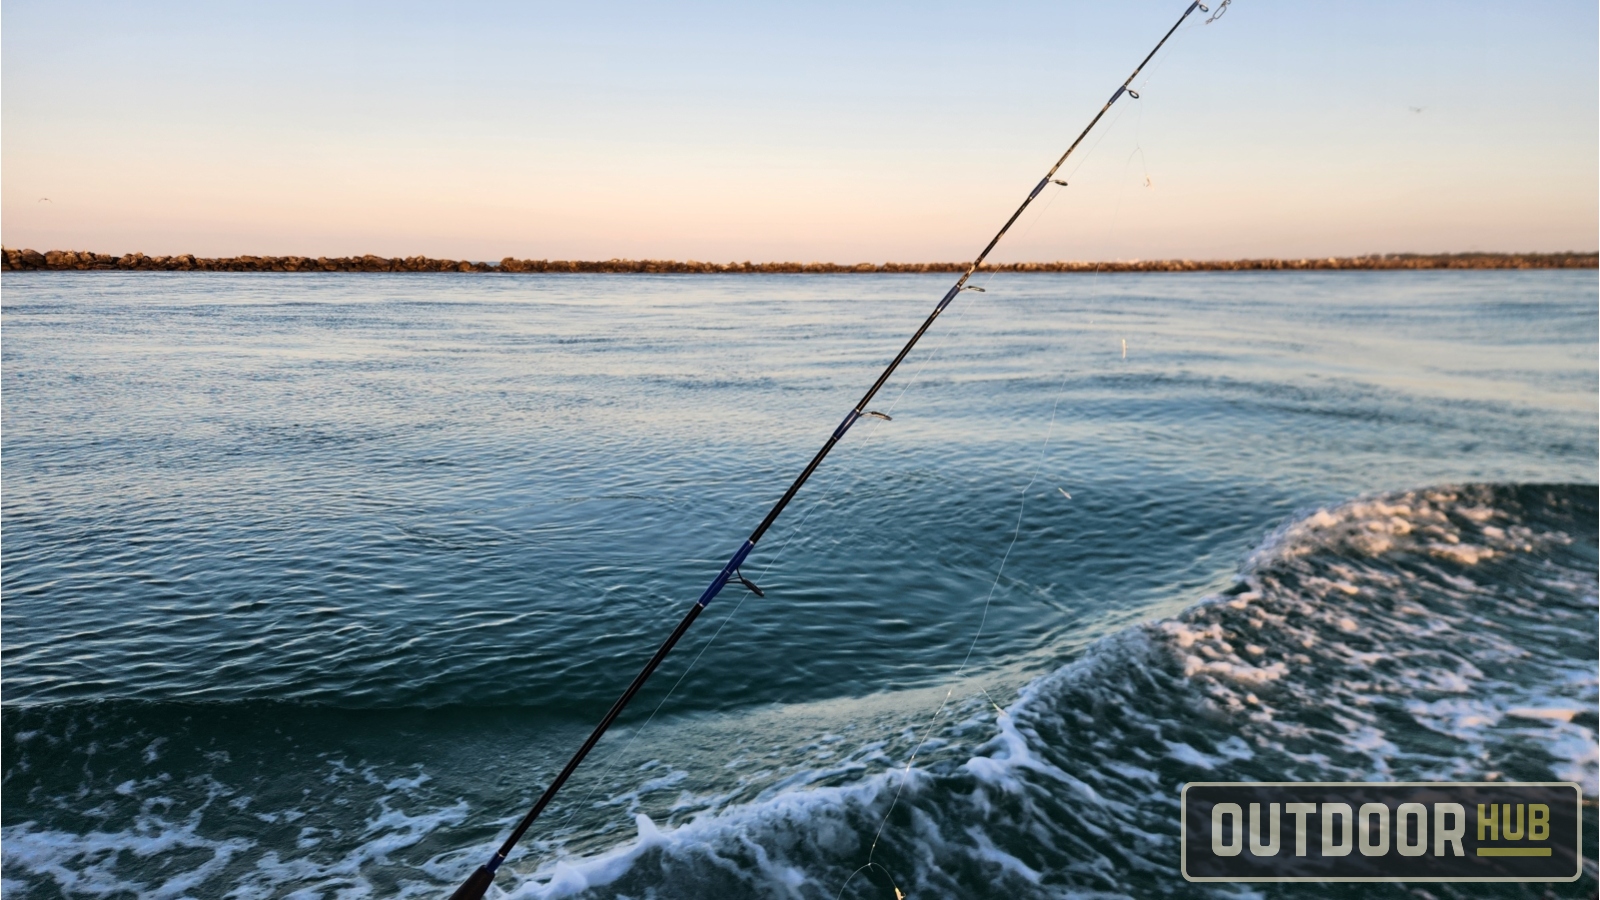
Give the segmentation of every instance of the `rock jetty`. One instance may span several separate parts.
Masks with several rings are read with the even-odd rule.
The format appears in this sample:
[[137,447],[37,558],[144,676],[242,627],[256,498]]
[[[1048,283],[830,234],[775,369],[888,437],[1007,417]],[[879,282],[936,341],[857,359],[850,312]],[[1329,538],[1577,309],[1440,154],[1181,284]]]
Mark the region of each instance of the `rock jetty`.
[[[959,272],[967,268],[964,262],[856,264],[777,262],[744,262],[722,263],[664,260],[622,260],[588,261],[503,259],[497,263],[414,257],[390,258],[368,255],[358,257],[246,256],[208,258],[185,254],[160,257],[131,252],[120,256],[90,252],[54,250],[44,253],[29,249],[0,248],[0,271],[54,270],[413,273],[467,272],[476,273],[614,273],[647,274],[792,273],[810,274]],[[1361,256],[1293,259],[1073,261],[985,264],[983,271],[1012,272],[1167,272],[1293,270],[1496,269],[1598,268],[1600,255],[1595,252],[1536,253],[1385,254]]]

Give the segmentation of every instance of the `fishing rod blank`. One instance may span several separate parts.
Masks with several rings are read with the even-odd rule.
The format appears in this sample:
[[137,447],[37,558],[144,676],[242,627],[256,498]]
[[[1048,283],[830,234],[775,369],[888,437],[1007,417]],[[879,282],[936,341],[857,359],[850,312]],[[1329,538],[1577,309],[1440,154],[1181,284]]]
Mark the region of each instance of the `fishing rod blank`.
[[1065,181],[1055,181],[1054,175],[1123,93],[1137,100],[1138,94],[1129,87],[1147,63],[1194,10],[1209,11],[1199,0],[1194,0],[1103,106],[958,279],[853,408],[849,412],[745,542],[737,550],[555,778],[497,852],[457,889],[450,900],[478,900],[483,897],[498,868],[562,787],[707,606],[733,580],[758,594],[762,591],[740,573],[740,567],[763,536],[854,423],[864,415],[875,416],[866,407],[941,314],[962,290],[982,290],[966,283],[1025,210],[1051,181],[1064,186]]

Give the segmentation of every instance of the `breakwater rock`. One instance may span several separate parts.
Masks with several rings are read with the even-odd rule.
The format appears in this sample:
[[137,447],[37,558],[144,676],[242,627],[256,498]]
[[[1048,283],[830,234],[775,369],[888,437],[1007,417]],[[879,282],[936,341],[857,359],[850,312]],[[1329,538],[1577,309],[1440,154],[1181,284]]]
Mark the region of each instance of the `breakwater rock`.
[[359,257],[245,256],[208,258],[185,254],[169,256],[148,256],[142,253],[130,253],[119,256],[86,251],[54,250],[43,253],[26,249],[4,248],[0,270],[109,270],[263,272],[488,272],[497,269],[492,264],[421,257],[389,258],[367,255]]
[[[478,273],[618,273],[641,274],[799,273],[811,274],[960,272],[968,268],[965,262],[854,264],[779,262],[743,262],[723,263],[665,260],[622,260],[588,261],[503,259],[498,263],[420,257],[388,258],[371,255],[357,257],[247,256],[207,258],[186,254],[156,257],[134,252],[119,256],[91,252],[0,248],[0,271],[49,270],[415,273],[467,272]],[[1495,269],[1596,268],[1600,258],[1596,252],[1535,253],[1385,254],[1364,256],[1291,259],[1072,261],[984,264],[982,271],[1029,272],[1174,272],[1288,270]]]

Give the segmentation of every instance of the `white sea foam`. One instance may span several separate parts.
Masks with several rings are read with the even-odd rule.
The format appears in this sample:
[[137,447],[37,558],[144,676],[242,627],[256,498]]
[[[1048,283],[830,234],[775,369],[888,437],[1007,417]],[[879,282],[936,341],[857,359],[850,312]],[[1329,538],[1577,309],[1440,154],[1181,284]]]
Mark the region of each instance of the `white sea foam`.
[[[748,883],[797,887],[811,878],[807,873],[786,862],[751,838],[787,828],[807,833],[807,841],[817,848],[842,848],[854,842],[854,830],[845,823],[852,811],[875,806],[905,778],[905,792],[913,795],[929,776],[914,769],[907,776],[897,772],[885,773],[847,786],[791,790],[755,803],[726,808],[672,829],[662,829],[642,813],[635,817],[638,834],[633,840],[597,855],[579,859],[562,859],[545,865],[526,875],[514,876],[506,896],[515,900],[553,900],[608,886],[635,869],[652,853],[676,856],[705,855],[714,860],[728,850],[744,851],[757,864],[752,872],[739,871],[738,878]],[[456,869],[463,878],[470,869]]]
[[[1414,603],[1402,602],[1389,611],[1349,606],[1398,588],[1406,577],[1335,564],[1324,569],[1335,577],[1309,576],[1296,594],[1267,584],[1211,604],[1243,613],[1261,638],[1243,641],[1224,622],[1207,619],[1204,610],[1122,634],[1096,645],[1081,659],[1022,688],[1017,699],[995,722],[993,735],[959,769],[973,780],[959,800],[970,816],[984,822],[999,814],[998,797],[1017,797],[1029,810],[1041,784],[1056,784],[1057,800],[1078,807],[1122,807],[1047,753],[1028,722],[1063,721],[1062,698],[1081,690],[1108,666],[1128,665],[1171,646],[1199,702],[1239,714],[1285,739],[1308,733],[1292,716],[1278,722],[1270,705],[1255,693],[1263,686],[1289,691],[1303,708],[1328,708],[1342,728],[1334,743],[1342,753],[1365,761],[1357,771],[1341,770],[1344,777],[1393,777],[1400,748],[1372,719],[1363,704],[1395,688],[1451,694],[1438,700],[1408,699],[1406,707],[1420,724],[1477,747],[1488,730],[1508,717],[1539,723],[1570,724],[1572,709],[1555,705],[1507,706],[1505,697],[1482,698],[1487,676],[1469,659],[1400,667],[1395,673],[1342,679],[1332,695],[1294,680],[1332,664],[1358,672],[1389,664],[1392,653],[1356,649],[1333,634],[1376,640],[1447,640],[1456,628]],[[640,816],[636,839],[593,857],[551,863],[516,882],[510,897],[560,897],[608,887],[663,860],[731,853],[753,868],[739,877],[781,896],[813,881],[816,873],[797,866],[782,852],[786,834],[801,834],[816,846],[848,845],[852,817],[865,812],[870,822],[896,784],[896,772],[868,776],[845,787],[813,787],[818,773],[807,771],[775,785],[757,802],[710,810],[686,824],[667,830]],[[1492,560],[1503,549],[1464,541],[1453,530],[1449,491],[1366,501],[1315,512],[1283,528],[1251,558],[1249,571],[1260,572],[1289,560],[1351,552],[1357,561],[1405,552],[1470,567]],[[946,860],[957,854],[1031,887],[1041,884],[1043,871],[1000,846],[986,826],[965,825],[958,843],[938,819],[918,806],[909,831]],[[1260,750],[1236,734],[1214,740],[1208,752],[1176,739],[1164,742],[1169,758],[1200,771],[1249,764]],[[1594,742],[1587,730],[1574,725],[1571,734],[1547,736],[1562,772],[1581,768],[1579,779],[1593,795]],[[1164,777],[1134,754],[1102,763],[1099,768],[1125,782],[1148,784]],[[1488,588],[1459,573],[1436,573],[1437,591],[1482,594]],[[1526,544],[1538,535],[1488,525],[1478,540]],[[1429,763],[1441,777],[1466,773],[1473,761],[1463,757]],[[1497,513],[1481,504],[1462,517],[1471,524],[1493,522]],[[1288,753],[1339,776],[1324,753]],[[1490,654],[1516,654],[1516,645],[1479,635]],[[942,783],[942,777],[912,770],[912,786]],[[1164,836],[1146,831],[1144,841],[1159,845]],[[1107,837],[1111,829],[1091,826]]]
[[[1590,667],[1542,663],[1519,643],[1533,632],[1482,625],[1489,609],[1539,620],[1544,636],[1569,628],[1559,608],[1517,604],[1483,567],[1531,548],[1559,545],[1564,537],[1524,526],[1483,497],[1443,490],[1366,499],[1310,513],[1280,529],[1249,558],[1240,590],[1202,603],[1169,620],[1129,629],[1096,644],[1074,661],[1023,686],[1010,706],[990,720],[987,701],[970,703],[923,746],[965,753],[907,771],[888,751],[912,738],[864,741],[850,750],[836,731],[815,740],[804,767],[772,772],[753,800],[730,801],[731,794],[681,797],[671,808],[689,816],[668,826],[637,810],[644,796],[683,789],[686,772],[646,763],[650,778],[601,802],[633,811],[633,836],[599,852],[570,856],[547,844],[548,861],[526,871],[527,858],[513,860],[498,882],[511,899],[644,892],[654,883],[675,883],[675,893],[832,897],[867,860],[863,842],[884,825],[874,862],[890,866],[901,889],[941,896],[976,878],[1010,896],[1136,896],[1169,892],[1176,787],[1185,779],[1266,777],[1344,779],[1503,777],[1487,767],[1511,736],[1548,752],[1551,778],[1577,781],[1590,798],[1597,794],[1595,734],[1587,723],[1597,683]],[[492,840],[405,863],[405,854],[471,819],[464,800],[418,811],[411,801],[428,783],[428,775],[387,776],[331,760],[328,778],[358,780],[383,788],[354,847],[343,841],[337,858],[318,857],[326,835],[304,827],[294,854],[208,833],[199,813],[165,819],[161,778],[124,781],[117,792],[144,800],[142,816],[126,831],[72,834],[21,824],[4,829],[7,893],[19,891],[13,873],[53,879],[68,895],[180,897],[234,866],[228,898],[376,895],[372,872],[387,867],[415,873],[383,888],[403,896],[431,894],[463,878],[494,849]],[[117,862],[121,854],[146,859],[178,850],[201,857],[167,879],[132,878]],[[1547,590],[1582,599],[1570,617],[1592,624],[1595,592],[1592,575],[1550,572]],[[1505,660],[1518,660],[1521,682],[1503,677]],[[738,771],[754,754],[740,753],[727,763]],[[987,722],[987,734],[974,742],[967,732]],[[1414,739],[1425,731],[1453,747]]]
[[[111,896],[123,894],[134,888],[139,896],[152,899],[185,897],[227,865],[232,858],[253,848],[254,842],[244,838],[212,839],[198,833],[202,817],[198,812],[177,823],[151,815],[140,816],[130,828],[114,832],[74,833],[45,829],[26,823],[2,829],[5,863],[37,875],[49,875],[66,895]],[[142,860],[182,851],[203,857],[200,862],[168,876],[131,886],[121,868],[123,854]],[[19,894],[13,889],[7,893],[13,897]]]

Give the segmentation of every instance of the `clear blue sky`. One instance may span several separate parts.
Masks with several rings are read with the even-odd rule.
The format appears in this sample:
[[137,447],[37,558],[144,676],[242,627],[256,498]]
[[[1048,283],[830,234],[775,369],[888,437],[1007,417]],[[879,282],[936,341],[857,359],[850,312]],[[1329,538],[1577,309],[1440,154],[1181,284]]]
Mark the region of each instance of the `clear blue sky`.
[[[7,246],[149,252],[432,255],[457,257],[919,260],[969,258],[1184,7],[1175,0],[1118,3],[850,4],[108,4],[9,0],[0,37],[4,242]],[[999,254],[1007,259],[1293,256],[1412,251],[1595,249],[1600,142],[1596,3],[1237,2],[1212,26],[1196,15],[1141,80],[1143,100],[1119,102],[1062,191]]]

